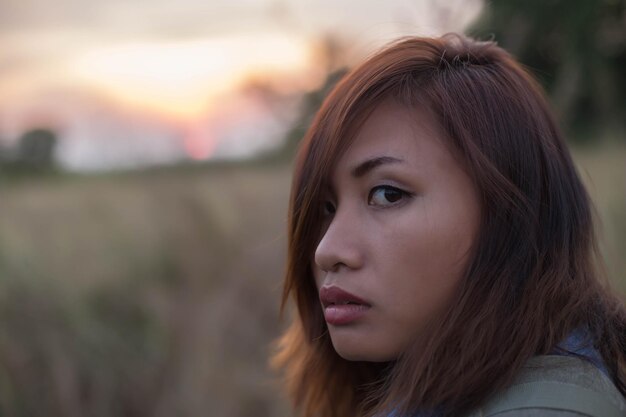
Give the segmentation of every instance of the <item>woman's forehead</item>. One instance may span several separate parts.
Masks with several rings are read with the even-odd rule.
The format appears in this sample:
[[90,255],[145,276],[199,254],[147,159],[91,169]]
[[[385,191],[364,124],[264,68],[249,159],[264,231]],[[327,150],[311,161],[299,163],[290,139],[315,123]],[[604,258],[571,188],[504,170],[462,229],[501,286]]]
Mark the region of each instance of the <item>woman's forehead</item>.
[[437,161],[448,156],[448,142],[443,136],[434,118],[430,113],[417,108],[412,108],[393,99],[386,99],[380,103],[369,114],[356,131],[345,150],[340,154],[330,172],[330,176],[341,175],[359,176],[360,171],[367,171],[375,165],[382,165],[404,163],[422,164],[433,158]]

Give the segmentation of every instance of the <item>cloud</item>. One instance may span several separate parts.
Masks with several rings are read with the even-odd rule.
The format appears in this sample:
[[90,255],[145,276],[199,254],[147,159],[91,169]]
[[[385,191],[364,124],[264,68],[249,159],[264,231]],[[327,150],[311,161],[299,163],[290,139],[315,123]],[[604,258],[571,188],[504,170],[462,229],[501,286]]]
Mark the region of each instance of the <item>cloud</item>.
[[36,0],[3,0],[0,4],[0,33],[9,33],[31,31],[70,29],[79,30],[88,29],[92,32],[106,34],[111,37],[156,36],[186,32],[195,37],[199,32],[209,33],[237,27],[240,20],[262,22],[266,17],[270,2],[265,0],[261,1],[241,0],[229,2],[186,0],[171,1],[167,0],[136,0],[131,2],[123,0],[111,0],[104,2],[86,2],[82,0],[58,0],[47,2]]
[[228,2],[199,0],[133,0],[109,0],[105,2],[86,2],[82,0],[59,0],[44,2],[37,0],[3,0],[0,4],[0,32],[70,29],[84,29],[114,37],[162,36],[170,37],[206,35],[231,31],[251,31],[270,28],[282,30],[305,31],[310,33],[337,32],[365,33],[372,30],[377,31],[377,27],[395,27],[405,31],[411,27],[413,31],[434,32],[444,26],[448,30],[458,30],[476,15],[482,5],[482,0],[390,0],[386,1],[346,0],[339,1],[323,0],[310,1],[294,0],[233,0]]

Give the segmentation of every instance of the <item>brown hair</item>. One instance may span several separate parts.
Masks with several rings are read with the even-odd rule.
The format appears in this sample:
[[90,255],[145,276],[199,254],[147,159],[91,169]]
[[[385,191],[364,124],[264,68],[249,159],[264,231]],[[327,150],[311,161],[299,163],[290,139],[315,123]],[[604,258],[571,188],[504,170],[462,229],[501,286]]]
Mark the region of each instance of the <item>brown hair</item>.
[[[293,322],[280,340],[273,363],[284,370],[289,393],[303,416],[343,417],[360,414],[375,415],[392,410],[402,416],[419,408],[440,410],[446,416],[463,414],[481,405],[489,395],[506,386],[530,356],[550,353],[560,341],[577,329],[585,330],[602,356],[611,377],[620,392],[626,395],[626,309],[601,277],[592,217],[592,206],[540,87],[513,58],[493,42],[479,42],[451,33],[439,38],[406,38],[392,44],[346,75],[327,97],[302,142],[296,161],[289,212],[288,259],[282,306],[293,296],[297,309]],[[459,152],[479,192],[482,208],[481,223],[473,254],[457,294],[425,348],[405,353],[393,363],[381,364],[345,361],[334,350],[327,330],[310,265],[321,234],[321,194],[336,161],[377,103],[391,96],[410,106],[427,108],[441,126],[453,147]]]

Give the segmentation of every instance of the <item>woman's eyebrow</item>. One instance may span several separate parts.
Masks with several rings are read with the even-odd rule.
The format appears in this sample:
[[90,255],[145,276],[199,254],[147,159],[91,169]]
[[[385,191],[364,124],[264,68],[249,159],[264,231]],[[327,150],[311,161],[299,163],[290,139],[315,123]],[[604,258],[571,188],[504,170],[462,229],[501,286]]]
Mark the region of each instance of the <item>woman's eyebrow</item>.
[[358,178],[363,176],[369,172],[377,167],[385,164],[396,163],[400,163],[404,162],[403,160],[398,158],[387,156],[382,156],[369,159],[359,164],[351,170],[352,177]]

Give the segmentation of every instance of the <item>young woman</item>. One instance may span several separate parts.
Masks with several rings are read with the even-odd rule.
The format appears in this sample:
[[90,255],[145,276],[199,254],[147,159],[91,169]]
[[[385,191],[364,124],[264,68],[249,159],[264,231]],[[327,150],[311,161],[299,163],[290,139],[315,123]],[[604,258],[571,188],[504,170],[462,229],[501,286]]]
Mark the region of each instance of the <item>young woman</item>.
[[406,38],[382,50],[343,78],[326,99],[301,144],[295,167],[289,213],[289,251],[283,305],[292,297],[297,308],[292,324],[281,339],[274,361],[285,373],[287,387],[301,415],[308,417],[389,416],[626,416],[626,309],[599,276],[590,200],[578,176],[564,140],[538,85],[505,51],[490,42],[477,42],[455,34],[437,38]]

